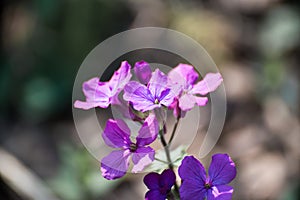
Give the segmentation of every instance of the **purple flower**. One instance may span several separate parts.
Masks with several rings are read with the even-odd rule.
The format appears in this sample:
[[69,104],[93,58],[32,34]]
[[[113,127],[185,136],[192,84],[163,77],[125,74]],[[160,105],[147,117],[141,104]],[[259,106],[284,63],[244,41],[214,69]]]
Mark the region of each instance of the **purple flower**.
[[147,200],[164,200],[166,199],[168,194],[171,190],[172,186],[175,184],[176,178],[174,173],[171,169],[167,169],[163,171],[161,175],[157,173],[153,172],[148,174],[144,177],[144,182],[147,187],[148,187],[149,191],[146,193],[145,198]]
[[[178,106],[182,111],[186,111],[191,110],[196,103],[199,106],[203,106],[207,104],[209,98],[198,96],[199,95],[205,95],[213,91],[221,84],[223,80],[220,73],[209,73],[205,76],[203,80],[202,80],[197,83],[194,83],[198,80],[198,75],[193,66],[185,64],[180,64],[169,72],[168,76],[172,85],[176,84],[176,95],[178,95]],[[172,104],[175,105],[177,104]]]
[[167,85],[169,80],[167,76],[157,68],[153,73],[151,78],[146,86],[136,81],[132,81],[127,84],[124,89],[124,97],[123,95],[124,100],[131,102],[135,110],[142,111],[142,112],[154,109],[162,106],[163,105],[168,107],[173,101],[175,94],[172,90],[172,87]]
[[130,131],[128,127],[123,120],[118,119],[114,120],[110,119],[107,123],[104,131],[102,135],[104,142],[109,146],[113,148],[118,148],[118,150],[115,150],[101,160],[101,169],[103,177],[109,180],[116,179],[121,177],[125,175],[128,169],[129,165],[130,158],[132,155],[132,161],[134,165],[132,169],[133,174],[141,171],[154,160],[155,151],[151,147],[147,146],[153,142],[157,138],[158,130],[158,123],[154,115],[150,114],[146,119],[144,123],[140,129],[136,138],[136,142],[133,142],[130,138]]
[[118,95],[124,87],[129,81],[132,75],[131,76],[130,70],[131,66],[129,65],[127,61],[122,61],[120,68],[116,71],[108,82],[100,82],[98,78],[93,78],[83,83],[83,91],[86,98],[85,102],[77,100],[74,104],[74,107],[87,110],[93,108],[97,107],[106,108],[111,104],[119,104]]
[[236,175],[236,170],[235,165],[231,159],[227,154],[214,154],[208,172],[208,177],[203,166],[197,159],[192,156],[186,156],[183,160],[181,165],[179,168],[179,175],[182,180],[182,184],[180,188],[180,196],[182,200],[203,200],[207,197],[207,200],[230,200],[232,196],[233,191],[233,187],[226,185],[234,179]]
[[134,71],[138,80],[143,84],[146,85],[149,81],[151,77],[152,72],[150,66],[147,62],[143,61],[138,61],[140,62],[136,62],[134,67]]

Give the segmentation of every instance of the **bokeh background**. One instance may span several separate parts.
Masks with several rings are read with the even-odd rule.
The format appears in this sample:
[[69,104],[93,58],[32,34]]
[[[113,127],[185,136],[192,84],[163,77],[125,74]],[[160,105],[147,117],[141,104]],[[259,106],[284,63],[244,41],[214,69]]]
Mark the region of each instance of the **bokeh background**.
[[[1,4],[0,102],[0,199],[87,200],[143,199],[146,189],[142,182],[143,175],[130,175],[118,181],[106,181],[101,177],[98,161],[91,156],[81,144],[72,121],[72,86],[78,69],[86,55],[99,43],[112,35],[131,28],[147,26],[156,26],[170,28],[184,33],[201,43],[215,61],[224,77],[227,96],[227,115],[224,130],[213,152],[228,152],[236,162],[238,169],[238,175],[233,184],[235,188],[234,199],[247,200],[300,200],[300,82],[300,1],[294,0],[157,0],[1,0]],[[207,159],[206,164],[211,160]]]

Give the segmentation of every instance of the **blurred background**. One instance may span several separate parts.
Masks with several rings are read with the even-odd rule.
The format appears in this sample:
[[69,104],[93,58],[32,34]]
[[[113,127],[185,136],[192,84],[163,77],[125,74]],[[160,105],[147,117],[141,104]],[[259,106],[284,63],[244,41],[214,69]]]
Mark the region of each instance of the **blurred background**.
[[184,33],[201,43],[217,64],[224,78],[227,97],[227,115],[224,130],[213,152],[228,152],[236,162],[239,174],[233,183],[235,188],[234,199],[250,200],[296,200],[300,199],[300,69],[300,1],[294,0],[155,0],[2,0],[1,4],[0,103],[0,199],[83,200],[143,199],[146,189],[142,182],[143,175],[129,176],[117,181],[106,181],[101,176],[98,162],[83,147],[76,132],[72,119],[72,86],[78,69],[86,55],[98,44],[112,35],[131,28],[147,26],[156,26],[170,28]]

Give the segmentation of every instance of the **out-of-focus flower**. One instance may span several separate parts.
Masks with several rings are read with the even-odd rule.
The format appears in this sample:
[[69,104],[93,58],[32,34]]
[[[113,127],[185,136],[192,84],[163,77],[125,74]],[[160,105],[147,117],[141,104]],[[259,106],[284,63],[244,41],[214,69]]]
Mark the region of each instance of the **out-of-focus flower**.
[[209,98],[198,96],[199,95],[205,95],[215,90],[223,81],[222,77],[220,73],[209,73],[205,76],[203,80],[202,80],[197,83],[194,83],[198,80],[198,75],[193,66],[185,64],[179,64],[178,66],[170,71],[168,75],[170,81],[169,85],[176,85],[174,91],[178,97],[175,100],[176,102],[172,104],[171,109],[174,109],[174,115],[178,117],[178,108],[183,111],[187,111],[191,110],[196,103],[198,106],[203,106],[207,104]]
[[151,77],[152,72],[150,66],[147,62],[143,61],[138,61],[140,62],[136,62],[134,67],[134,71],[137,78],[141,83],[147,85]]
[[124,97],[123,95],[124,100],[131,102],[135,110],[144,112],[156,108],[160,107],[163,105],[168,107],[173,101],[175,94],[172,90],[172,86],[168,86],[168,77],[162,72],[157,68],[153,73],[151,78],[146,86],[136,81],[132,81],[127,84],[124,89]]
[[227,154],[214,154],[208,171],[208,175],[207,177],[205,169],[203,166],[197,159],[192,156],[186,156],[183,160],[181,165],[179,168],[179,175],[182,180],[182,184],[180,188],[180,196],[182,200],[204,200],[205,198],[208,200],[230,200],[232,196],[233,191],[233,187],[226,185],[232,181],[236,175],[236,168],[234,163],[231,159]]
[[176,179],[176,177],[174,173],[171,169],[166,169],[160,174],[153,172],[152,172],[148,174],[144,177],[144,182],[147,187],[148,187],[149,191],[146,193],[145,198],[147,200],[165,200],[170,192],[172,187],[175,183]]
[[93,78],[83,83],[83,91],[87,101],[81,101],[77,100],[74,104],[74,107],[87,110],[93,108],[97,107],[106,108],[111,104],[119,104],[118,95],[124,87],[129,81],[131,77],[130,69],[131,67],[127,61],[122,61],[120,68],[116,71],[108,82],[100,82],[98,78]]
[[134,165],[132,170],[133,174],[141,171],[154,160],[155,152],[151,147],[147,146],[153,142],[157,138],[158,130],[158,123],[153,113],[146,118],[144,123],[138,133],[138,135],[136,138],[136,142],[132,142],[130,138],[130,130],[123,120],[118,119],[114,120],[110,119],[107,123],[104,131],[102,135],[104,142],[109,146],[113,148],[119,148],[119,150],[115,150],[101,160],[101,169],[103,177],[109,180],[117,179],[125,175],[128,169],[131,155],[132,155],[132,161]]

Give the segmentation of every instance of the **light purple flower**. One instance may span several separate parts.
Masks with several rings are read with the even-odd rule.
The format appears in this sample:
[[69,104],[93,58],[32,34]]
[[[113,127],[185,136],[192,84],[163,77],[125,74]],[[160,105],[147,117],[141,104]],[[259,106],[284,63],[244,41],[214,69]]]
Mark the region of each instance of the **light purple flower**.
[[171,169],[166,169],[160,174],[153,172],[152,172],[148,174],[144,177],[144,182],[146,186],[147,186],[149,190],[146,194],[145,196],[145,200],[164,200],[168,197],[167,196],[171,190],[172,186],[175,184],[176,178],[175,174],[174,173]]
[[124,87],[129,81],[131,77],[130,69],[131,67],[127,61],[122,61],[120,68],[116,71],[108,82],[100,82],[98,78],[93,78],[83,83],[83,91],[87,101],[81,101],[77,100],[74,104],[74,107],[87,110],[93,108],[97,107],[106,108],[111,104],[119,104],[118,95]]
[[137,78],[142,84],[146,85],[149,81],[151,77],[152,72],[150,66],[147,62],[143,61],[138,61],[140,62],[136,62],[134,67],[134,71]]
[[181,165],[179,168],[179,175],[182,180],[182,184],[180,188],[180,194],[181,200],[203,200],[207,197],[207,200],[230,200],[232,196],[233,191],[233,187],[226,185],[229,183],[235,178],[236,174],[236,168],[234,163],[231,159],[227,154],[216,154],[212,156],[212,161],[208,171],[208,175],[206,175],[206,172],[203,166],[197,159],[192,156],[186,156],[183,160]]
[[[205,76],[203,80],[202,80],[197,83],[198,75],[193,66],[185,64],[180,64],[169,72],[168,76],[170,80],[170,85],[176,85],[176,92],[175,92],[178,96],[177,100],[179,104],[172,104],[179,107],[182,111],[186,111],[191,110],[196,103],[198,106],[203,106],[207,104],[209,98],[198,96],[199,95],[205,95],[215,90],[222,83],[223,79],[220,73],[209,73]],[[176,107],[170,107],[173,109]]]
[[132,172],[136,173],[141,171],[154,160],[155,152],[151,147],[147,146],[153,142],[157,138],[158,130],[158,123],[154,115],[150,114],[146,119],[144,123],[139,131],[135,143],[130,138],[130,131],[128,127],[124,121],[119,119],[115,120],[110,119],[107,123],[104,131],[102,135],[104,142],[109,146],[113,148],[118,148],[118,150],[115,150],[101,160],[101,169],[103,177],[109,180],[117,179],[125,175],[128,169],[131,155],[133,164]]
[[146,86],[136,81],[132,81],[127,84],[124,89],[124,97],[123,95],[124,100],[131,102],[135,110],[142,111],[142,112],[150,110],[163,106],[169,106],[173,101],[175,94],[172,90],[172,87],[167,85],[169,80],[167,76],[157,68],[153,73],[151,78]]

